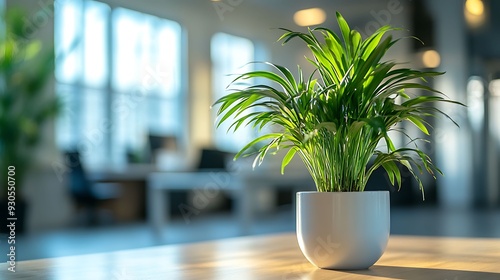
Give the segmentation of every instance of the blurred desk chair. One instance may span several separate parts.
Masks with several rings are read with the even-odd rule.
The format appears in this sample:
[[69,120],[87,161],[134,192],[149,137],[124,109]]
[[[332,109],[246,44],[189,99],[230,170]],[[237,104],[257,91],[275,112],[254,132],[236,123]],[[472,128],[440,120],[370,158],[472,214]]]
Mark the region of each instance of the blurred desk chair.
[[[229,171],[228,163],[232,161],[234,154],[216,149],[217,148],[210,148],[206,147],[201,149],[200,152],[198,164],[195,168],[195,171],[200,172],[209,172],[214,173],[221,172],[225,172]],[[216,196],[211,198],[210,209],[208,208],[205,210],[219,211],[223,211],[230,210],[234,208],[233,201],[232,196],[231,198],[232,193],[221,192]]]
[[148,137],[149,150],[149,154],[150,162],[155,164],[157,160],[158,153],[163,150],[164,151],[172,153],[176,153],[178,151],[177,138],[178,137],[170,135],[164,136],[149,134]]
[[197,168],[198,171],[217,170],[223,171],[227,171],[227,163],[232,154],[220,150],[207,148],[202,148],[199,161]]
[[73,151],[65,152],[65,159],[69,169],[67,175],[69,191],[73,200],[79,209],[83,208],[84,212],[84,223],[87,225],[97,225],[100,221],[99,210],[101,210],[102,204],[118,198],[120,197],[121,191],[119,184],[113,183],[101,183],[93,182],[89,180],[81,162],[79,152]]

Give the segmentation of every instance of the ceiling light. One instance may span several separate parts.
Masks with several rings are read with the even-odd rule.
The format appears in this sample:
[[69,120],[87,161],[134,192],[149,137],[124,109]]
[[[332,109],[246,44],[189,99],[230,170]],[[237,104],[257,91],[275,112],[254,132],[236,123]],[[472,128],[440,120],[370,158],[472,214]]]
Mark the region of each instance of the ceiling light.
[[482,0],[466,0],[464,8],[464,12],[465,18],[469,26],[475,28],[479,27],[484,24],[485,20],[485,8],[484,4]]
[[435,50],[427,50],[423,52],[422,57],[422,62],[424,67],[429,68],[436,68],[440,65],[441,59],[439,53]]
[[300,10],[295,13],[293,18],[295,23],[300,26],[308,26],[317,25],[323,23],[326,19],[326,15],[325,11],[319,8],[312,8],[308,9]]
[[467,0],[465,4],[466,11],[475,16],[481,16],[484,12],[484,3],[481,1],[483,0]]

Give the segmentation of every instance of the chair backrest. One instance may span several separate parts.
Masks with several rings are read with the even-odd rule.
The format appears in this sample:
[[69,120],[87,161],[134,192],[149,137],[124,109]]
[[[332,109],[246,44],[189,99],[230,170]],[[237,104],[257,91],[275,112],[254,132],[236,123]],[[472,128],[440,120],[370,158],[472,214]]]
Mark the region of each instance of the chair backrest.
[[214,149],[205,148],[201,150],[200,160],[198,166],[197,165],[198,170],[209,169],[219,169],[226,170],[227,168],[227,162],[228,158],[230,155],[229,153]]
[[92,199],[91,183],[89,181],[87,177],[81,161],[79,152],[75,151],[69,151],[64,153],[65,157],[66,166],[68,167],[67,177],[68,179],[69,189],[72,196],[76,201],[84,201]]
[[149,149],[149,158],[151,162],[154,162],[155,157],[157,152],[162,149],[167,151],[174,152],[177,150],[177,137],[172,135],[157,135],[150,134],[148,135]]

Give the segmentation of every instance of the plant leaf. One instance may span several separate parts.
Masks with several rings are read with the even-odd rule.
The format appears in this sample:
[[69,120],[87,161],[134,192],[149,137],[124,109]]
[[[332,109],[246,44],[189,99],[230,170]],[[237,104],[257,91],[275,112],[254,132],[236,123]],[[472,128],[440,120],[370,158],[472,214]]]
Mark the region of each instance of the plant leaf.
[[284,174],[284,170],[285,168],[291,161],[295,155],[298,149],[294,147],[290,149],[284,157],[282,161],[281,168],[281,174]]

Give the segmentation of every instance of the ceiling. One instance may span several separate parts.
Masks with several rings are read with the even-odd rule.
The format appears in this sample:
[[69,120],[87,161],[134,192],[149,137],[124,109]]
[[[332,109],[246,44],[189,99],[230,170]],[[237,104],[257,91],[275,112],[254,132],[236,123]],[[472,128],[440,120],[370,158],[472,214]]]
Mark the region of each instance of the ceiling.
[[[425,14],[415,10],[419,14],[413,15],[415,4],[428,2],[424,0],[419,1],[411,0],[254,0],[244,2],[245,5],[252,5],[259,9],[267,9],[289,22],[290,26],[294,25],[293,20],[293,14],[298,10],[316,7],[324,9],[327,14],[327,22],[321,25],[335,28],[335,12],[339,10],[352,27],[362,26],[375,19],[374,14],[386,10],[391,3],[397,3],[402,6],[405,12],[398,17],[408,17],[410,24],[415,24],[419,25],[423,22],[431,20]],[[471,42],[471,51],[483,57],[492,58],[500,58],[500,36],[498,32],[500,28],[500,17],[494,16],[500,14],[500,1],[492,0],[483,0],[488,10],[489,17],[484,27],[477,31],[464,30],[468,35]],[[433,29],[432,25],[422,25],[419,29],[423,29],[418,36],[420,38]],[[448,16],[444,10],[437,13],[443,16]],[[419,26],[412,26],[410,29],[418,30]],[[425,41],[431,41],[430,37]]]
[[[251,4],[260,9],[269,9],[274,13],[288,19],[291,23],[293,20],[293,16],[296,11],[309,8],[318,7],[326,11],[327,15],[327,22],[323,25],[333,25],[335,22],[335,12],[338,11],[353,25],[365,23],[372,18],[370,11],[378,11],[387,7],[388,0],[304,0],[300,1],[282,0],[253,0],[247,4]],[[405,0],[401,0],[400,2],[405,2]]]

